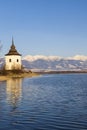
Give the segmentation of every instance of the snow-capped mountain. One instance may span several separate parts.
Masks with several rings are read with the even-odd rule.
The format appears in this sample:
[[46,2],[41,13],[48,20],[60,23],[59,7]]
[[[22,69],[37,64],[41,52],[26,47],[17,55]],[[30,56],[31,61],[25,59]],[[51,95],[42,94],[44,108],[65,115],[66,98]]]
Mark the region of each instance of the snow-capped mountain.
[[[28,55],[22,58],[22,63],[24,67],[25,68],[29,69],[33,71],[61,71],[66,70],[70,71],[69,70],[71,71],[76,70],[76,71],[79,70],[87,70],[87,56],[79,55],[77,55],[73,57],[68,57],[66,58],[58,56],[47,56],[39,55],[31,56],[33,55]],[[1,67],[4,62],[4,58],[0,58],[0,65]]]
[[37,71],[53,71],[51,70],[55,71],[59,71],[60,69],[60,71],[65,70],[87,70],[87,56],[79,55],[77,55],[73,57],[69,57],[65,58],[58,56],[47,56],[39,55],[33,56],[30,55],[23,57],[23,61],[22,61],[25,68],[32,69],[30,70]]

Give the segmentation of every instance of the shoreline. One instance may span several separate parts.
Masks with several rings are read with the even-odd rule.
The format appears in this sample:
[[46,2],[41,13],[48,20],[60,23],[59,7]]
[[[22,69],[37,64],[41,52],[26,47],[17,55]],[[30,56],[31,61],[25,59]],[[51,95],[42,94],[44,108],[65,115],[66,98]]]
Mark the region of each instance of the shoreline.
[[38,74],[72,74],[77,73],[78,74],[83,73],[87,73],[87,70],[83,70],[81,71],[51,71],[39,72],[35,72]]
[[8,75],[10,74],[6,75],[0,75],[0,82],[3,81],[5,81],[11,78],[29,78],[37,76],[41,75],[40,74],[34,73],[24,73],[22,74],[14,74]]
[[43,72],[39,72],[25,73],[27,72],[19,74],[15,73],[13,73],[5,75],[0,75],[0,82],[3,81],[5,81],[11,78],[29,78],[41,75],[48,74],[80,74],[84,73],[85,75],[87,72],[87,71],[83,70],[84,71],[53,71]]

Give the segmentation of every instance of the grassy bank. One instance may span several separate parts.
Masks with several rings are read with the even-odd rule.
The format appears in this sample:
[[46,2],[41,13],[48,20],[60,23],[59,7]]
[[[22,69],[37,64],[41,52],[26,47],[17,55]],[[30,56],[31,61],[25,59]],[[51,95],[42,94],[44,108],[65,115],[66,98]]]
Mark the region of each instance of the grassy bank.
[[1,69],[0,74],[0,81],[4,81],[9,79],[10,78],[23,78],[28,77],[26,78],[31,77],[32,77],[40,75],[40,74],[35,73],[30,71],[26,72],[26,71],[15,70],[11,71],[2,71]]
[[9,77],[5,76],[1,76],[0,74],[0,81],[4,81],[9,79]]

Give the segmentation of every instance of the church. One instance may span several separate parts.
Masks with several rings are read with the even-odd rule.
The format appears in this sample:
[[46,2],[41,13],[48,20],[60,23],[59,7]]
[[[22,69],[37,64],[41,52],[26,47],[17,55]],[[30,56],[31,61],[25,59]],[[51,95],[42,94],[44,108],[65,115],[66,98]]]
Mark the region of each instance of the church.
[[17,52],[19,51],[16,50],[16,48],[14,44],[13,37],[12,40],[12,44],[8,53],[6,54],[5,55],[5,70],[21,70],[22,68],[21,54]]

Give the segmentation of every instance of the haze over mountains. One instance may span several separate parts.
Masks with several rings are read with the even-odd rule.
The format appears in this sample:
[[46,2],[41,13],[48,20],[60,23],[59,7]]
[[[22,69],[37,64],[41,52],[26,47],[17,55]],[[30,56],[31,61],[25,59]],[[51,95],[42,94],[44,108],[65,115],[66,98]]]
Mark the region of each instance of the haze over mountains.
[[[80,70],[87,70],[87,56],[79,55],[77,55],[73,57],[68,57],[66,58],[58,56],[47,56],[39,55],[31,56],[33,55],[28,55],[22,58],[22,60],[23,66],[28,69],[35,71],[63,71],[65,70],[70,71],[77,70],[75,71]],[[1,67],[4,62],[4,58],[1,58],[0,61]]]

